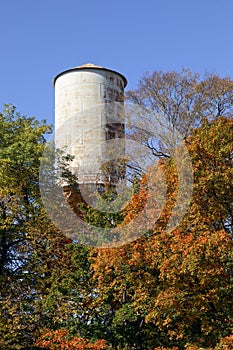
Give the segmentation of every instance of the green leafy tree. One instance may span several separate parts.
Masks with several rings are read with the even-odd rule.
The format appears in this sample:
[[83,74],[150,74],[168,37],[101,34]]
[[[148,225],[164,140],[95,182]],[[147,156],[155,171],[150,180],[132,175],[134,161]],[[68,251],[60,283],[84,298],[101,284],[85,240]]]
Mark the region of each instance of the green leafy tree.
[[[1,284],[0,311],[0,349],[31,349],[36,348],[35,342],[45,328],[52,332],[64,328],[73,336],[95,337],[97,341],[101,338],[98,330],[94,331],[102,320],[97,311],[93,312],[92,301],[94,297],[94,287],[91,279],[92,271],[88,258],[89,254],[89,249],[77,243],[73,243],[72,239],[68,238],[56,228],[48,218],[40,196],[39,177],[40,163],[46,141],[44,134],[51,132],[51,127],[44,122],[39,122],[33,117],[29,118],[19,114],[13,106],[8,105],[0,116],[0,216],[0,280]],[[74,184],[74,179],[68,169],[68,163],[72,160],[69,155],[65,155],[61,152],[60,157],[56,158],[59,166],[59,176],[65,179],[68,184]],[[45,169],[48,180],[55,186],[54,154],[50,153],[48,161],[49,167]],[[59,215],[63,215],[62,209],[55,200],[56,209]],[[55,199],[60,201],[60,197]]]
[[[41,157],[45,141],[44,134],[50,132],[51,128],[43,122],[39,123],[35,118],[28,118],[19,114],[12,105],[6,105],[4,111],[0,116],[0,220],[1,224],[0,233],[1,246],[0,251],[1,306],[1,348],[5,349],[14,348],[19,348],[31,341],[30,337],[35,328],[34,323],[35,319],[31,314],[35,297],[33,291],[33,285],[32,276],[29,272],[28,265],[33,253],[33,245],[39,244],[40,237],[46,234],[51,227],[46,218],[45,212],[41,204],[39,193],[38,172]],[[45,225],[48,225],[45,232]]]

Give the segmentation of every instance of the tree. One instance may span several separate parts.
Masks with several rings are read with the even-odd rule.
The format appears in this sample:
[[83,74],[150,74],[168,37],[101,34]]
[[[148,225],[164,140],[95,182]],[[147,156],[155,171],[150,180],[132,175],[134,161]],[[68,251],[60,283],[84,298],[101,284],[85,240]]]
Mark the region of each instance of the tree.
[[[175,71],[167,72],[156,71],[144,75],[139,82],[138,88],[128,91],[126,95],[126,100],[133,104],[137,117],[136,128],[134,124],[134,112],[129,119],[133,126],[129,130],[129,137],[133,138],[141,142],[150,149],[153,155],[158,156],[169,156],[168,145],[168,141],[164,143],[158,140],[155,136],[156,133],[155,126],[161,125],[167,129],[171,130],[176,130],[183,138],[187,137],[192,129],[200,126],[203,118],[212,120],[220,116],[232,116],[233,80],[229,77],[222,78],[214,74],[207,74],[201,79],[199,74],[193,73],[187,69],[183,69],[180,73]],[[139,113],[136,112],[139,108]]]
[[40,161],[46,140],[43,134],[51,132],[51,127],[44,122],[39,122],[33,117],[21,116],[12,105],[6,105],[4,111],[0,116],[0,165],[0,215],[1,225],[0,236],[1,244],[0,257],[1,301],[1,338],[0,343],[2,349],[19,349],[33,343],[34,333],[38,328],[41,320],[41,312],[38,301],[40,297],[40,281],[48,272],[48,260],[56,260],[56,257],[49,255],[56,243],[63,237],[48,219],[40,198],[39,181],[39,173]]
[[[156,161],[144,169],[144,175],[139,167],[131,167],[133,183],[123,196],[132,193],[131,200],[117,212],[108,211],[117,194],[109,187],[102,195],[106,202],[93,209],[80,200],[79,185],[66,167],[72,157],[60,154],[60,176],[66,179],[66,188],[57,195],[57,187],[50,192],[49,202],[65,225],[63,231],[73,229],[76,241],[59,231],[48,218],[39,193],[39,166],[45,143],[44,134],[51,129],[46,123],[22,116],[10,105],[0,116],[0,221],[0,279],[1,283],[0,316],[0,347],[4,350],[12,349],[63,348],[105,348],[138,350],[169,349],[190,350],[231,348],[233,329],[232,299],[233,281],[233,245],[232,241],[233,207],[232,200],[233,180],[232,171],[233,139],[232,97],[233,87],[231,79],[211,75],[201,78],[185,69],[182,73],[172,72],[166,73],[156,72],[143,78],[137,90],[128,92],[129,99],[140,106],[139,113],[131,117],[139,119],[139,127],[127,129],[131,137],[147,147]],[[148,122],[154,125],[158,118],[158,111],[163,117],[166,126],[176,129],[181,136],[181,142],[192,162],[193,176],[193,190],[190,203],[184,216],[174,228],[168,225],[178,206],[180,166],[187,177],[185,156],[178,163],[175,159],[181,148],[173,142],[165,144],[159,143],[157,135],[148,130]],[[102,247],[94,248],[82,245],[78,239],[87,233],[67,220],[64,206],[59,206],[60,196],[65,197],[72,210],[97,229],[108,228],[121,235],[121,246],[113,248]],[[53,155],[47,165],[48,181],[58,184],[53,178],[55,162]],[[160,191],[162,175],[166,191]],[[188,198],[185,185],[181,193]],[[148,216],[153,224],[147,225]],[[157,201],[148,200],[154,196]],[[110,246],[114,241],[109,237]]]
[[[167,175],[168,198],[164,209],[152,232],[120,248],[99,250],[93,263],[94,275],[98,282],[100,304],[109,297],[114,308],[113,324],[124,325],[125,342],[130,341],[130,346],[138,349],[155,346],[178,346],[182,348],[189,343],[198,346],[210,346],[217,343],[221,338],[231,335],[233,324],[232,306],[233,270],[232,217],[232,168],[233,118],[218,117],[210,123],[203,119],[202,126],[194,130],[186,142],[192,159],[194,172],[194,187],[192,201],[185,217],[178,227],[172,231],[164,230],[176,196],[176,188],[177,184],[174,166],[171,160],[164,159]],[[134,195],[128,209],[126,220],[134,219],[140,211],[143,204],[146,199],[144,185],[140,191]]]
[[[44,134],[51,132],[51,127],[43,121],[41,123],[32,117],[21,116],[12,105],[8,105],[0,117],[0,215],[1,224],[0,235],[1,244],[0,249],[0,279],[1,283],[0,314],[0,349],[31,349],[36,348],[35,342],[43,329],[48,329],[52,332],[66,327],[72,337],[87,338],[94,335],[90,328],[96,328],[98,312],[94,314],[90,303],[94,297],[94,287],[91,281],[92,272],[88,258],[90,249],[73,242],[55,227],[48,217],[40,197],[39,178],[40,163],[46,140]],[[61,175],[69,185],[73,184],[74,179],[68,170],[68,162],[72,159],[68,156],[61,153],[60,158],[56,159],[59,164]],[[47,171],[48,181],[52,181],[54,170],[51,166]],[[62,215],[62,208],[56,207],[57,211]],[[50,158],[53,162],[53,153]],[[100,341],[99,348],[103,345]]]
[[[33,286],[33,282],[28,286],[29,277],[28,264],[33,253],[32,248],[39,240],[38,233],[44,235],[51,229],[51,224],[45,219],[46,215],[41,204],[39,193],[38,174],[40,159],[43,149],[43,145],[45,141],[44,134],[50,132],[51,128],[43,121],[40,123],[33,118],[28,118],[19,114],[12,105],[8,105],[0,116],[0,193],[0,219],[1,223],[0,238],[1,242],[0,259],[1,297],[1,338],[0,342],[3,349],[12,348],[19,348],[30,341],[30,337],[34,328],[34,321],[29,311],[33,308],[33,301],[35,297],[32,290]],[[46,226],[47,224],[47,229],[41,232]]]

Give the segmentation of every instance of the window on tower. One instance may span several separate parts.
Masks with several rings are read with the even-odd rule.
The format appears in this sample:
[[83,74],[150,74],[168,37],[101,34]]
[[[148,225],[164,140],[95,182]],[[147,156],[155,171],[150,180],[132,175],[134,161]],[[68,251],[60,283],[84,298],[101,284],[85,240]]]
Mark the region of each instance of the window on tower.
[[118,138],[122,138],[124,135],[125,130],[124,125],[125,124],[119,123],[108,123],[110,124],[106,124],[106,140],[109,140]]

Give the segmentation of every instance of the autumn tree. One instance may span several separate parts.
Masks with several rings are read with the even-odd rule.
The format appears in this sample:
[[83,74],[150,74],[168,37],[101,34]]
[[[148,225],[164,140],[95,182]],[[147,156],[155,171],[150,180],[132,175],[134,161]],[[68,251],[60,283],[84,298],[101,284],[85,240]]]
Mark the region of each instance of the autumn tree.
[[[139,81],[138,88],[131,90],[126,93],[126,100],[135,106],[134,111],[129,117],[129,124],[131,124],[131,128],[129,128],[129,137],[133,138],[147,146],[155,156],[169,156],[168,147],[168,143],[158,142],[158,138],[155,137],[155,126],[161,125],[168,129],[177,131],[183,138],[187,137],[192,129],[200,125],[203,118],[212,120],[220,116],[232,116],[233,80],[229,77],[220,77],[214,74],[206,74],[202,79],[198,73],[192,73],[189,69],[184,69],[180,72],[172,71],[169,72],[155,71],[151,73],[146,73]],[[136,113],[136,123],[134,123],[135,119],[134,112]]]
[[[194,183],[192,200],[187,213],[176,229],[172,231],[164,230],[168,219],[175,202],[177,181],[176,170],[172,161],[166,158],[161,159],[166,169],[167,179],[168,196],[165,207],[150,233],[142,235],[139,239],[120,248],[99,250],[93,264],[99,290],[99,303],[103,303],[109,297],[114,308],[113,324],[124,326],[126,343],[133,348],[138,349],[151,348],[157,346],[176,346],[182,348],[189,344],[194,344],[198,347],[211,346],[218,343],[220,339],[231,335],[233,326],[232,303],[233,250],[232,241],[232,178],[233,117],[227,117],[216,117],[211,123],[204,118],[200,127],[193,130],[185,142],[191,156],[194,173]],[[133,196],[124,220],[134,220],[140,212],[147,198],[143,183],[140,191]]]
[[[113,229],[125,238],[119,247],[94,248],[81,245],[77,239],[86,233],[68,220],[63,206],[59,205],[60,196],[68,198],[66,193],[56,194],[57,186],[50,194],[55,194],[55,200],[50,196],[49,205],[53,206],[68,232],[71,225],[76,237],[75,241],[62,232],[49,220],[41,199],[39,188],[39,170],[45,143],[45,135],[52,129],[46,123],[20,115],[13,106],[8,106],[0,116],[0,223],[0,279],[1,283],[0,314],[0,346],[3,350],[47,348],[105,348],[138,350],[169,349],[189,350],[205,348],[217,350],[231,347],[233,330],[232,299],[233,254],[232,239],[233,212],[232,195],[233,185],[232,180],[233,128],[232,113],[233,81],[229,78],[221,78],[215,75],[207,75],[203,78],[186,70],[180,72],[155,72],[142,78],[137,89],[128,92],[128,100],[141,107],[132,116],[132,122],[127,129],[129,138],[146,147],[155,161],[143,169],[136,164],[125,164],[130,167],[132,184],[127,189],[131,196],[118,212],[111,213],[108,209],[117,194],[112,191],[105,191],[102,195],[106,200],[103,207],[99,206],[97,210],[87,206],[80,207],[80,198],[73,193],[67,201],[73,211],[82,209],[82,220],[100,229],[105,228]],[[178,164],[174,156],[182,150],[172,142],[159,142],[158,135],[153,133],[153,128],[159,117],[170,130],[178,130],[179,139],[191,160],[193,173],[192,194],[185,214],[174,228],[166,229],[175,209],[179,192],[180,166],[185,173],[185,156]],[[72,159],[66,154],[61,160],[61,172],[69,183],[77,189],[78,185],[68,171],[67,164]],[[54,175],[49,162],[47,176]],[[184,199],[188,198],[186,187],[182,187]],[[165,187],[165,191],[160,192],[161,182]],[[157,201],[149,201],[150,196],[155,197]],[[147,226],[148,216],[152,222]],[[110,247],[113,242],[109,236]]]

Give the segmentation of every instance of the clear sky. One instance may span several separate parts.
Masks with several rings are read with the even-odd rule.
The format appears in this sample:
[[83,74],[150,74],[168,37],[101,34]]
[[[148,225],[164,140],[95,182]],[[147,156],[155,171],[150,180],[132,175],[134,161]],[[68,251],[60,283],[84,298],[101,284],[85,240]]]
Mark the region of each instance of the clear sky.
[[183,66],[202,74],[206,71],[218,74],[222,76],[229,75],[233,76],[233,0],[115,0],[8,0],[0,0],[0,42],[1,48],[0,57],[1,61],[0,70],[0,97],[1,111],[4,103],[13,103],[20,112],[29,116],[34,115],[39,119],[44,118],[53,124],[54,118],[54,93],[51,81],[53,77],[63,70],[89,62],[119,71],[127,77],[129,89],[135,88],[140,77],[147,71],[160,70],[165,71],[174,70],[181,70]]

